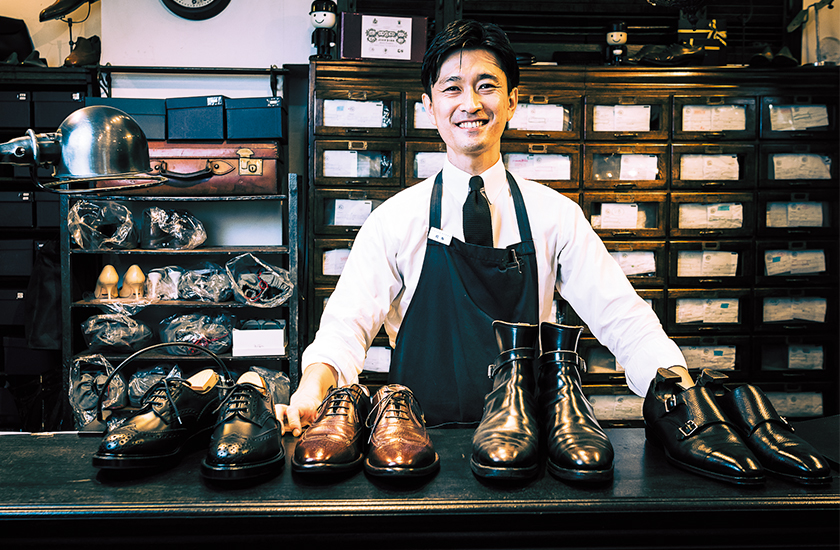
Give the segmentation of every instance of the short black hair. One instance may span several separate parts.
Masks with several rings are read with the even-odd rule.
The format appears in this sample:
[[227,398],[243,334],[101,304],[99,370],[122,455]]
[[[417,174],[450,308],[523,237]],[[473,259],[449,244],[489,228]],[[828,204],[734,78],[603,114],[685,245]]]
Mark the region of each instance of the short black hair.
[[516,58],[516,54],[503,30],[495,24],[479,22],[474,20],[463,19],[451,22],[438,34],[434,38],[425,53],[421,69],[421,82],[427,95],[431,96],[431,88],[439,76],[441,65],[454,51],[466,49],[485,49],[491,51],[497,58],[501,68],[505,74],[508,82],[508,93],[519,85],[519,69]]

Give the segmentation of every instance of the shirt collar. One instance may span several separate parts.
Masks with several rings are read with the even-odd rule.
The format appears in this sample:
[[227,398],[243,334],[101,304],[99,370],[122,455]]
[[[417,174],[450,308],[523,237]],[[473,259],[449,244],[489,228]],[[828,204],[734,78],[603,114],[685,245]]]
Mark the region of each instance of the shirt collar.
[[[466,198],[469,192],[469,181],[472,175],[457,168],[446,159],[443,168],[443,175],[444,189],[448,190],[459,202],[463,202]],[[504,164],[500,155],[498,162],[480,175],[484,181],[485,189],[485,194],[490,204],[494,203],[504,188],[505,190],[506,178],[506,172]]]

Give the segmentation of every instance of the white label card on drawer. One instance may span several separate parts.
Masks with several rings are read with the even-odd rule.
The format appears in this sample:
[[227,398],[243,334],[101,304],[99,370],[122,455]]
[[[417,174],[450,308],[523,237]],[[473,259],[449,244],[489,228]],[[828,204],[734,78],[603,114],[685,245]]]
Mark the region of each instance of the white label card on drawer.
[[450,244],[452,237],[451,235],[443,231],[438,228],[432,227],[429,231],[428,238],[434,241],[442,244],[446,246]]
[[372,213],[372,202],[368,200],[337,199],[335,202],[335,225],[344,226],[361,226],[367,218]]

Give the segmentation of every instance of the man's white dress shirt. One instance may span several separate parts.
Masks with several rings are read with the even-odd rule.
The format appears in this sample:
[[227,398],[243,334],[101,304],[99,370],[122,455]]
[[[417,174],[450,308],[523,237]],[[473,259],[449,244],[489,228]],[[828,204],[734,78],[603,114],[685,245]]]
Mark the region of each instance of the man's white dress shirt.
[[[550,322],[555,286],[600,342],[609,349],[624,368],[628,386],[636,395],[644,396],[658,368],[686,364],[678,346],[665,334],[657,317],[648,304],[640,298],[589,223],[576,203],[545,185],[514,175],[523,195],[538,258],[540,320]],[[383,323],[393,348],[398,330],[417,287],[425,255],[431,194],[435,178],[430,178],[399,193],[374,210],[359,230],[338,283],[324,310],[316,337],[302,354],[302,366],[322,362],[333,366],[339,373],[339,386],[356,382],[364,364],[366,352]],[[514,205],[507,182],[504,164],[501,159],[482,175],[493,220],[494,247],[502,248],[520,241]],[[456,168],[446,160],[443,170],[442,232],[463,241],[462,207],[468,193],[470,175]]]

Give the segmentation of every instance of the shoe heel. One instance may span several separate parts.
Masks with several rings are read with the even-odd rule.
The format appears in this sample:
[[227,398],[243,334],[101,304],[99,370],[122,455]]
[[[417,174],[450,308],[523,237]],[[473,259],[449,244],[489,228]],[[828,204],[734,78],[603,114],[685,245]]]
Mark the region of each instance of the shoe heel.
[[112,265],[106,265],[101,272],[97,280],[94,292],[94,299],[112,299],[118,297],[117,285],[119,278],[117,271]]
[[123,285],[119,293],[120,298],[127,298],[138,299],[143,298],[145,281],[145,276],[140,267],[136,265],[131,265],[126,273],[123,281]]

